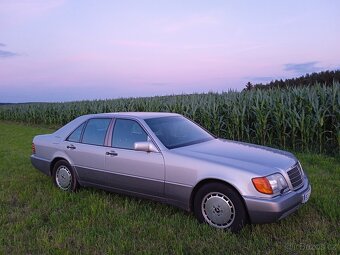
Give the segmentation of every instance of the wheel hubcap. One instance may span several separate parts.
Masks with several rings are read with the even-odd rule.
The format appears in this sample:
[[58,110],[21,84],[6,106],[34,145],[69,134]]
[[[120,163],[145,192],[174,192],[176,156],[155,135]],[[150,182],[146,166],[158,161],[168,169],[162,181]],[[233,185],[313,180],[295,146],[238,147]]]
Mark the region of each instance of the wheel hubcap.
[[59,188],[64,189],[62,190],[67,190],[70,188],[72,180],[72,176],[70,170],[65,166],[61,166],[57,169],[56,174],[56,182]]
[[222,193],[218,192],[210,192],[203,198],[201,207],[202,213],[207,223],[217,228],[228,228],[233,222],[235,218],[235,208],[232,202],[227,196]]

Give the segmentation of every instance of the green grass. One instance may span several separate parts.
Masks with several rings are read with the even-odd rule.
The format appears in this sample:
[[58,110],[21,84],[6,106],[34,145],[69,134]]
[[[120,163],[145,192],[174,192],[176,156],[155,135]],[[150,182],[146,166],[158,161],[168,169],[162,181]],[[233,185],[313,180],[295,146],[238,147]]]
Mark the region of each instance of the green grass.
[[289,217],[277,223],[263,225],[247,226],[241,233],[237,235],[211,228],[203,224],[198,224],[194,216],[174,207],[146,200],[142,200],[88,188],[82,188],[78,193],[64,193],[54,187],[50,178],[35,170],[30,164],[31,142],[34,135],[52,132],[50,129],[0,122],[0,254],[133,254],[233,254],[308,254],[312,253],[335,254],[340,252],[339,237],[339,215],[340,159],[314,154],[297,154],[310,178],[312,185],[312,195],[309,202]]

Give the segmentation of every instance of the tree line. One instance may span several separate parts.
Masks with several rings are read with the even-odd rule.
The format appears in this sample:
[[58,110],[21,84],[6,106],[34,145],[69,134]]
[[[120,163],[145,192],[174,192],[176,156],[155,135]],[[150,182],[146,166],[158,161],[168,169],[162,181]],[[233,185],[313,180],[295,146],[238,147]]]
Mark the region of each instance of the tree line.
[[315,84],[319,84],[327,86],[332,86],[334,81],[340,81],[340,70],[328,71],[324,71],[316,73],[316,72],[309,74],[304,75],[296,78],[282,79],[277,79],[265,84],[261,83],[252,84],[251,82],[248,82],[243,90],[263,89],[280,88],[303,87],[310,86],[314,86]]

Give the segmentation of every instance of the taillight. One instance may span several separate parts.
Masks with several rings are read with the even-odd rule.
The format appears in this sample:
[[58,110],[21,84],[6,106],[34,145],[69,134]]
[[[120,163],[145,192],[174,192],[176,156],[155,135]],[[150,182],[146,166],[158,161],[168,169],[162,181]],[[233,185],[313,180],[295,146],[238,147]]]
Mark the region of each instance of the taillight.
[[35,154],[36,152],[35,148],[35,144],[33,142],[32,145],[32,154]]

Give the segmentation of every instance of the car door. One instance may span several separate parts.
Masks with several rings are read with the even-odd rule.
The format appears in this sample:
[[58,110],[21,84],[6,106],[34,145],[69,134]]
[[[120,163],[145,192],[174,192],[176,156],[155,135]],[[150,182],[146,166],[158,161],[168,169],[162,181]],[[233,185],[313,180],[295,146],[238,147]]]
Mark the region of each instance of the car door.
[[101,180],[106,178],[102,176],[105,169],[105,154],[107,150],[105,146],[105,141],[108,128],[112,119],[110,118],[93,118],[82,124],[68,137],[64,143],[64,151],[71,159],[78,175],[79,181],[84,183],[86,182],[100,184]]
[[115,120],[111,140],[111,148],[107,152],[105,163],[106,170],[112,174],[112,185],[117,188],[137,193],[161,197],[164,193],[164,181],[165,175],[164,160],[162,154],[159,152],[147,152],[134,150],[134,143],[148,141],[149,139],[148,134],[136,120],[119,118]]

